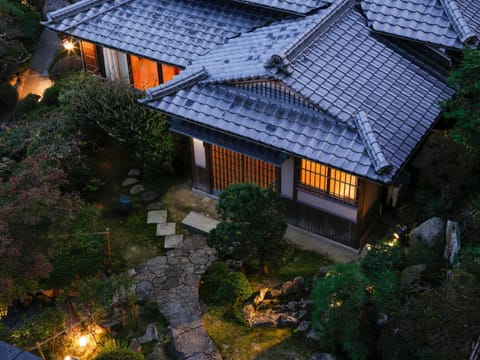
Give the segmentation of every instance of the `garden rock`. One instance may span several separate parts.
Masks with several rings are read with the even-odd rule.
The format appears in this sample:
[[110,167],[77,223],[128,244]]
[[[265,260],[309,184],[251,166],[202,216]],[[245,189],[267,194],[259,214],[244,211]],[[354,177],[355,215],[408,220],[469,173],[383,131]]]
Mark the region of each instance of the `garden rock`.
[[387,314],[383,313],[379,313],[376,323],[379,326],[385,326],[388,322],[389,318]]
[[299,323],[297,328],[296,330],[300,332],[304,332],[308,330],[310,327],[310,322],[305,320]]
[[400,282],[402,290],[409,292],[419,285],[423,273],[426,269],[426,264],[419,264],[417,265],[413,265],[406,268],[401,272],[400,278]]
[[428,247],[432,248],[436,245],[436,241],[440,238],[443,231],[444,226],[444,222],[441,218],[437,217],[433,217],[412,230],[410,233],[410,237],[412,242],[421,242],[428,246]]
[[448,220],[446,230],[446,241],[443,256],[446,259],[452,264],[453,264],[456,256],[461,249],[460,234],[459,226],[458,222]]
[[131,186],[138,183],[140,181],[136,178],[128,178],[122,182],[122,186],[127,187]]
[[143,185],[139,184],[135,184],[129,191],[130,195],[136,195],[144,191],[145,190]]
[[226,266],[230,269],[234,271],[239,271],[241,270],[243,266],[243,262],[241,260],[237,260],[229,259],[225,261]]
[[11,172],[12,167],[14,166],[16,162],[15,161],[11,159],[6,157],[2,157],[0,161],[0,177],[2,177],[7,174]]
[[300,276],[296,276],[293,280],[285,282],[282,286],[280,290],[280,296],[284,297],[294,295],[298,296],[304,293],[305,287],[304,279]]
[[157,198],[157,193],[153,191],[146,191],[140,195],[138,199],[139,201],[143,203],[147,203],[151,202]]
[[295,328],[297,327],[299,323],[298,319],[292,316],[285,314],[281,314],[278,318],[277,323],[277,327],[282,328]]
[[141,173],[139,169],[133,168],[128,171],[128,176],[131,177],[137,177],[141,175]]
[[141,344],[138,339],[133,339],[130,343],[128,347],[129,350],[133,352],[140,352],[141,350]]
[[144,344],[159,339],[158,332],[157,328],[155,324],[152,323],[147,326],[145,334],[141,337],[137,339],[140,344]]
[[336,360],[336,357],[333,355],[326,353],[317,353],[312,356],[312,360]]

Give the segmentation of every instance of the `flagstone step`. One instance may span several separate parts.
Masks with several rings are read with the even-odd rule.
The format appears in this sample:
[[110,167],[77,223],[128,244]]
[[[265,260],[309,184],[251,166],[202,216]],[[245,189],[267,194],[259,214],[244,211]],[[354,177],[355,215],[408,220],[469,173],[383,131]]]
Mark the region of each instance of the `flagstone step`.
[[219,221],[215,219],[193,211],[191,211],[182,221],[182,226],[188,229],[193,232],[199,233],[204,235],[208,235],[210,231],[218,225]]
[[156,234],[158,236],[162,236],[175,235],[176,229],[176,224],[174,223],[159,223],[158,225],[157,223]]
[[183,235],[167,235],[165,238],[165,240],[164,247],[169,249],[174,248],[178,248],[182,246],[183,240]]
[[148,211],[147,218],[147,224],[161,224],[166,223],[167,219],[167,211],[165,210],[151,210],[153,211]]

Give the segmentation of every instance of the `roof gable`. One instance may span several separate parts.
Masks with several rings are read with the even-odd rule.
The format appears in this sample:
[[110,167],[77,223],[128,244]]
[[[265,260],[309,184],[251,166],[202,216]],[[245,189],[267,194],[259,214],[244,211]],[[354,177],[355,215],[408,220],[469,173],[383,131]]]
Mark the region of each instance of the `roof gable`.
[[[209,75],[193,85],[164,97],[151,95],[157,90],[148,91],[144,103],[161,111],[250,140],[304,157],[380,182],[390,182],[432,126],[440,111],[439,101],[450,97],[454,91],[447,86],[445,79],[419,60],[415,60],[393,45],[373,34],[364,17],[351,1],[338,4],[330,14],[324,9],[302,19],[278,22],[243,35],[214,50],[194,63],[175,79],[174,83],[200,67]],[[276,79],[297,98],[303,99],[304,103],[289,104],[285,101],[280,102],[262,92],[239,86],[247,79]],[[280,58],[274,67],[267,62],[275,55]],[[328,15],[335,13],[331,20]]]
[[480,22],[472,15],[480,12],[480,2],[473,0],[362,0],[361,5],[370,25],[375,31],[412,40],[443,47],[461,49],[467,42],[478,41],[480,33],[478,26]]

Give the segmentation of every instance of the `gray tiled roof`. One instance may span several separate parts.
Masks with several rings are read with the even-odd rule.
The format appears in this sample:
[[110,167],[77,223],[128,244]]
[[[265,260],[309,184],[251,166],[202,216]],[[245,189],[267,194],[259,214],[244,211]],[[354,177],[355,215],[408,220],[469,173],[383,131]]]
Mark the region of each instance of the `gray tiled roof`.
[[[203,65],[209,77],[164,98],[152,96],[152,91],[148,91],[144,103],[161,111],[296,155],[314,160],[380,182],[390,182],[432,126],[440,111],[439,102],[452,96],[454,91],[446,85],[446,80],[425,65],[413,60],[379,37],[373,35],[363,16],[352,2],[342,2],[347,8],[340,7],[334,23],[328,19],[329,11],[322,10],[317,14],[298,20],[279,22],[233,39],[224,46],[213,51],[193,64],[192,69]],[[278,79],[295,94],[309,102],[316,110],[285,104],[233,86],[234,81],[256,78]],[[361,135],[355,124],[354,116],[361,110],[368,116],[368,135]],[[275,53],[286,67],[281,71],[266,67],[266,62]],[[291,44],[301,41],[302,49],[296,49],[293,56],[287,56],[292,48]],[[391,173],[382,173],[383,166],[389,163],[392,167]],[[186,69],[183,76],[194,70]]]
[[44,24],[50,29],[106,46],[166,63],[184,67],[192,60],[217,46],[225,43],[227,39],[234,37],[253,28],[272,21],[275,17],[274,13],[268,9],[258,8],[252,9],[245,5],[219,0],[205,0],[201,1],[181,0],[85,0],[46,15],[48,20]]
[[462,48],[464,43],[473,37],[478,37],[480,33],[478,28],[479,22],[473,15],[480,11],[480,1],[476,0],[362,0],[361,5],[371,27],[376,31],[392,35],[439,46],[451,48]]
[[0,341],[0,359],[5,360],[41,360],[41,358],[28,352],[24,351],[21,349],[11,345],[2,341]]
[[335,0],[233,0],[233,1],[246,3],[275,9],[287,12],[299,14],[306,14],[312,11],[312,10],[324,7],[333,2]]

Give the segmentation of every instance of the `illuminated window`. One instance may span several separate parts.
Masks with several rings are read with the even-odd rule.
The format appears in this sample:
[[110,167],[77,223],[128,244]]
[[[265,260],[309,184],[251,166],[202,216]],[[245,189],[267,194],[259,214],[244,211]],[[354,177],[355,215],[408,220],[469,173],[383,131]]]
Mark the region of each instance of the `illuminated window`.
[[262,161],[251,158],[221,147],[212,144],[211,150],[212,156],[213,186],[215,190],[222,191],[230,185],[234,183],[252,183],[265,188],[275,182],[275,166]]
[[135,88],[143,90],[159,85],[158,64],[154,61],[132,55],[130,55],[130,59],[133,85]]
[[161,64],[162,78],[162,83],[164,83],[172,79],[173,79],[174,76],[179,74],[181,70],[180,68],[173,66],[165,64]]
[[86,70],[94,73],[98,73],[99,71],[99,63],[97,54],[96,49],[96,45],[92,43],[84,41],[81,41],[80,44],[83,57],[84,65],[85,63]]
[[312,161],[302,159],[301,163],[300,186],[301,186],[311,191],[318,192],[351,203],[357,203],[358,199],[357,195],[358,191],[358,181],[357,177],[348,173],[328,167]]

